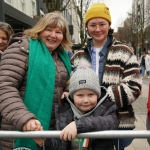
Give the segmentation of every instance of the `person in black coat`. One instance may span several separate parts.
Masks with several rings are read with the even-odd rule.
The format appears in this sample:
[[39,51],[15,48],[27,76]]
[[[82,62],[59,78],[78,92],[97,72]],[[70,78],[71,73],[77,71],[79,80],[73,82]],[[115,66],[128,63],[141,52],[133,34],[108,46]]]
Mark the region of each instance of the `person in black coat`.
[[[80,133],[90,132],[95,131],[114,130],[118,128],[119,122],[116,113],[117,108],[115,103],[111,101],[111,100],[108,96],[107,90],[103,87],[99,87],[99,81],[98,77],[94,71],[90,68],[85,67],[79,69],[71,76],[69,88],[69,95],[66,99],[62,100],[62,104],[56,108],[57,116],[56,126],[56,130],[62,130],[60,135],[60,139],[47,139],[44,141],[41,139],[34,139],[38,145],[39,150],[47,149],[46,150],[52,149],[50,150],[71,150],[73,146],[77,150],[80,144],[76,145],[74,141],[71,145],[71,141],[75,139],[77,134]],[[103,150],[105,149],[110,150],[114,150],[114,145],[111,139],[82,139],[88,144],[82,146],[83,149],[92,150]]]
[[4,22],[0,22],[0,60],[2,55],[2,54],[5,50],[7,48],[10,36],[14,33],[13,29],[12,28],[8,23]]
[[141,57],[141,70],[142,80],[144,77],[145,72],[146,68],[145,63],[146,52],[144,51],[142,56]]

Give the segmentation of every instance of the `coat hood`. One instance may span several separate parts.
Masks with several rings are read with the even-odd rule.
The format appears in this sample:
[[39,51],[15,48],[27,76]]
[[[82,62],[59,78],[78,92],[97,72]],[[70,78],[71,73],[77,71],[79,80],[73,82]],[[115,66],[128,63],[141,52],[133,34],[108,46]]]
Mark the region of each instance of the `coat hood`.
[[101,96],[98,100],[97,105],[91,110],[84,114],[75,106],[74,101],[70,96],[70,95],[66,98],[71,107],[74,114],[74,118],[78,117],[76,118],[78,118],[90,116],[97,107],[102,104],[102,103],[106,98],[108,95],[107,91],[105,87],[101,86],[100,89],[101,87]]

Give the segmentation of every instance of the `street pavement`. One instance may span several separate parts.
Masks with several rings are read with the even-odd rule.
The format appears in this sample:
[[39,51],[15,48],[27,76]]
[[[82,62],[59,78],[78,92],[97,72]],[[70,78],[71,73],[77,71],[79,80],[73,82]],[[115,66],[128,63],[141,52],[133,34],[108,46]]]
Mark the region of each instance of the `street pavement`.
[[[148,93],[148,91],[150,79],[149,80],[146,76],[145,78],[143,78],[142,86],[142,90],[141,94],[137,100],[132,104],[134,109],[135,114],[137,121],[135,122],[136,128],[133,130],[146,130],[146,125],[147,109]],[[147,141],[147,139],[134,139],[132,143],[126,148],[124,149],[127,150],[150,150],[150,147]]]

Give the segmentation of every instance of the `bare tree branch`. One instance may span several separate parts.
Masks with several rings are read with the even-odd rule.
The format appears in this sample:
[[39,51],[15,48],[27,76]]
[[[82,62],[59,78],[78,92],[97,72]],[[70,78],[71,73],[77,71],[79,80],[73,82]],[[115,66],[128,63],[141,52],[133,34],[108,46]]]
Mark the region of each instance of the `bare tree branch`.
[[57,10],[57,11],[61,11],[61,12],[65,10],[71,0],[43,0],[44,4],[45,3],[49,13],[50,12]]
[[77,1],[79,2],[79,5],[76,4],[76,0],[43,0],[44,4],[45,3],[48,10],[48,12],[54,11],[57,10],[62,12],[62,11],[66,10],[67,7],[68,9],[69,4],[72,3],[73,3],[73,8],[77,11],[74,11],[78,13],[74,15],[76,15],[76,21],[80,29],[80,33],[81,45],[85,45],[84,44],[86,40],[87,35],[86,34],[84,24],[84,19],[85,13],[87,10],[89,6],[92,2],[92,0],[81,0]]

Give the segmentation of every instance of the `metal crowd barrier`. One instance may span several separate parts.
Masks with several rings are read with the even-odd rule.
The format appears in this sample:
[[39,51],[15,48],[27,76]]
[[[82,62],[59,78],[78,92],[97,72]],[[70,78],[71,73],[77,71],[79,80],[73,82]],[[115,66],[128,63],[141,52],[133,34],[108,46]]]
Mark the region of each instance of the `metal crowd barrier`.
[[[110,131],[105,131],[91,132],[78,134],[76,138],[97,138],[102,139],[100,138],[107,139],[112,139],[117,138],[115,139],[122,138],[150,138],[150,131],[146,130],[108,130]],[[23,132],[17,131],[0,131],[0,138],[59,138],[59,136],[61,131],[27,131]]]

